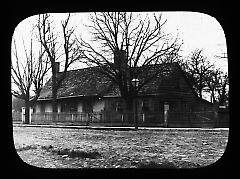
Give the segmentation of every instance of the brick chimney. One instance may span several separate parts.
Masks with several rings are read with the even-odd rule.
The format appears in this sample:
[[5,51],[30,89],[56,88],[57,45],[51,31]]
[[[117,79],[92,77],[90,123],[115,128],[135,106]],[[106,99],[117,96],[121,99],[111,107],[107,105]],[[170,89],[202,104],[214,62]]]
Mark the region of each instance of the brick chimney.
[[55,67],[56,73],[58,73],[60,69],[60,62],[55,62]]
[[114,64],[119,67],[123,67],[126,68],[127,66],[127,61],[126,52],[123,50],[115,50],[114,55]]

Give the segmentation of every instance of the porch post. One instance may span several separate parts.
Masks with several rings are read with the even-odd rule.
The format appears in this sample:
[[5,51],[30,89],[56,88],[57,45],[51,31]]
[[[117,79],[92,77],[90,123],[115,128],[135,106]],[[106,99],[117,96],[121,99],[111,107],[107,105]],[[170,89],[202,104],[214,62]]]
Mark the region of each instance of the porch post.
[[122,124],[123,126],[124,119],[123,114],[121,114],[121,118]]
[[167,110],[164,110],[164,127],[167,127],[167,124],[168,112]]
[[33,109],[31,106],[29,109],[29,123],[30,125],[32,121],[32,117]]
[[26,117],[25,111],[26,113],[26,108],[24,107],[22,107],[22,122],[24,125],[25,121],[25,115]]
[[168,115],[169,105],[170,104],[166,103],[164,105],[164,127],[167,127],[168,123]]

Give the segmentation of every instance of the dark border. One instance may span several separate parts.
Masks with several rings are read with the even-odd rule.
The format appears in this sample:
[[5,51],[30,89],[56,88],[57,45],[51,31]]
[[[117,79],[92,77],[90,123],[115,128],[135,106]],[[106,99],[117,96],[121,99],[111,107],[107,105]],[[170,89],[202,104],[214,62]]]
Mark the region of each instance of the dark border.
[[[3,16],[5,25],[3,34],[4,44],[4,57],[2,63],[3,72],[2,77],[4,78],[2,84],[8,84],[2,86],[3,91],[2,95],[7,97],[3,100],[3,112],[7,114],[2,119],[1,127],[5,129],[3,134],[4,142],[3,146],[4,150],[4,164],[7,170],[3,170],[8,177],[14,176],[33,177],[40,176],[41,178],[44,176],[53,177],[71,177],[76,175],[86,177],[91,175],[97,177],[105,175],[111,177],[115,176],[115,174],[119,175],[122,177],[142,177],[144,173],[148,178],[151,175],[156,175],[156,177],[172,176],[181,177],[186,175],[189,176],[209,176],[209,173],[215,177],[229,176],[235,168],[233,166],[235,155],[237,155],[234,144],[234,140],[237,134],[235,131],[234,126],[236,127],[235,121],[233,121],[233,100],[231,97],[234,93],[231,88],[233,88],[234,74],[235,76],[238,69],[233,67],[236,60],[232,60],[232,45],[234,40],[231,37],[232,24],[231,23],[233,15],[230,11],[229,5],[218,2],[210,3],[211,2],[205,3],[201,1],[189,3],[177,2],[179,3],[171,2],[170,3],[138,1],[137,3],[131,4],[124,2],[108,2],[109,6],[115,4],[115,8],[107,7],[105,3],[101,1],[97,3],[92,1],[88,3],[76,2],[71,4],[66,1],[62,1],[50,3],[50,2],[33,1],[24,4],[23,2],[17,3],[16,2],[6,3],[9,10],[7,13],[8,18]],[[10,51],[11,47],[11,37],[14,31],[14,29],[20,21],[32,15],[33,15],[45,12],[64,12],[107,11],[114,11],[118,10],[131,11],[145,11],[147,7],[147,11],[188,11],[201,12],[215,17],[222,26],[226,36],[228,49],[229,65],[230,85],[230,120],[229,141],[224,155],[218,162],[211,166],[192,170],[143,170],[93,170],[95,171],[89,170],[84,171],[80,170],[67,170],[63,169],[59,170],[43,169],[30,166],[22,162],[15,151],[12,135],[11,112],[11,92],[11,84],[9,80],[11,75],[10,71],[11,57]],[[151,4],[149,9],[146,4]],[[71,7],[65,7],[70,4]]]

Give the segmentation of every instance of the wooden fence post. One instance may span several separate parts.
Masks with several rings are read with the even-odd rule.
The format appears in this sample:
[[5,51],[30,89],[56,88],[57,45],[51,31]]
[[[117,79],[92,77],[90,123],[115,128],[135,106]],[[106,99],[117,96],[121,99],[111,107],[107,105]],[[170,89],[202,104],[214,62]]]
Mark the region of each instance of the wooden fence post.
[[25,111],[26,111],[25,107],[22,107],[22,122],[24,125],[25,121]]

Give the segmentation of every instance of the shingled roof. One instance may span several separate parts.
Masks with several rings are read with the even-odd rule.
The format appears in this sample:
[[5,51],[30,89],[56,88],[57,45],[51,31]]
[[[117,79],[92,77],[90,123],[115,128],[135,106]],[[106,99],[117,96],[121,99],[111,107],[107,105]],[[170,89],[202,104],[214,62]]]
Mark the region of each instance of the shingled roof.
[[[93,96],[97,95],[105,97],[111,97],[120,96],[120,91],[118,87],[105,76],[96,69],[100,67],[90,67],[81,69],[68,71],[57,94],[57,98],[66,98],[82,96]],[[167,93],[172,94],[172,98],[173,97],[180,93],[188,95],[189,93],[193,94],[193,91],[187,91],[179,88],[179,79],[183,74],[180,67],[177,63],[164,64],[169,68],[164,73],[159,75],[148,83],[139,91],[139,95],[154,95],[161,94],[163,95]],[[49,99],[52,97],[51,86],[51,78],[46,84],[40,93],[39,100]],[[157,71],[155,70],[160,70],[161,65],[151,65],[147,71],[148,74]],[[140,82],[147,74],[143,74],[139,78]]]

